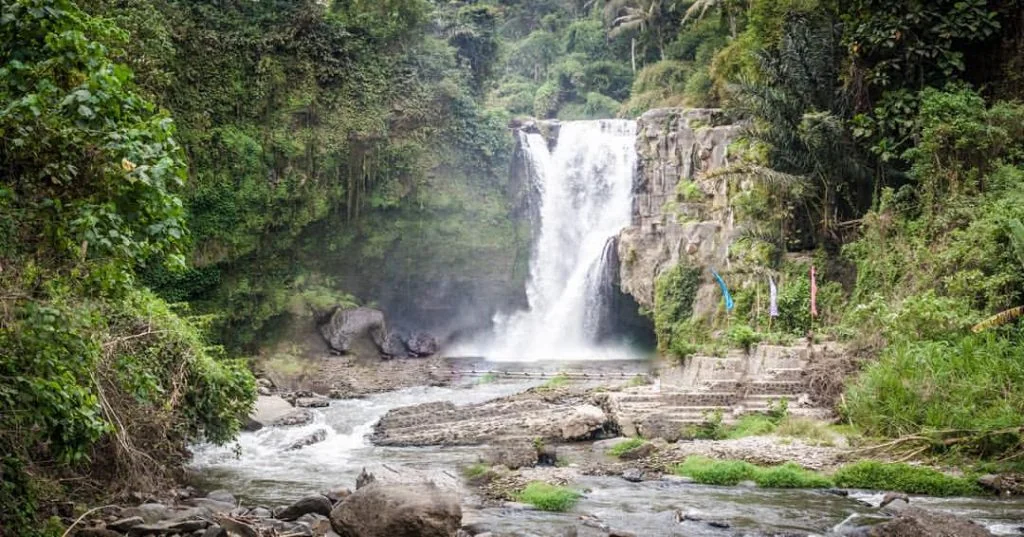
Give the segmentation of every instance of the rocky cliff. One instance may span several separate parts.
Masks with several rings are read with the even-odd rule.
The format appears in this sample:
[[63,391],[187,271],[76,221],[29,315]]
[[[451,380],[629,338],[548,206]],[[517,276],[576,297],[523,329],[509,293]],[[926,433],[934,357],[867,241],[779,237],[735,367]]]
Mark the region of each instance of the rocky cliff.
[[[622,231],[618,241],[621,287],[623,291],[633,296],[641,307],[653,311],[655,280],[665,271],[680,263],[706,269],[727,269],[729,245],[736,236],[734,217],[728,203],[728,186],[726,181],[707,177],[707,172],[727,166],[730,162],[729,144],[739,136],[741,126],[726,124],[722,112],[709,109],[659,109],[647,112],[638,120],[637,133],[638,168],[634,180],[634,197],[631,225]],[[711,317],[722,297],[708,270],[703,270],[694,305],[694,315]]]

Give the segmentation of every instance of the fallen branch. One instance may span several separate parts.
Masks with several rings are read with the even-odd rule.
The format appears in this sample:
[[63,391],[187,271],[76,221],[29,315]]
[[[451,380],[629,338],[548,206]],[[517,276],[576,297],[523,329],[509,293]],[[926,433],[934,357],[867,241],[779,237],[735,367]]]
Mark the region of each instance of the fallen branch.
[[106,506],[97,507],[89,510],[84,513],[69,526],[62,535],[62,537],[68,537],[72,530],[76,526],[87,516],[97,511],[98,511],[110,508],[117,507],[116,505],[104,505]]

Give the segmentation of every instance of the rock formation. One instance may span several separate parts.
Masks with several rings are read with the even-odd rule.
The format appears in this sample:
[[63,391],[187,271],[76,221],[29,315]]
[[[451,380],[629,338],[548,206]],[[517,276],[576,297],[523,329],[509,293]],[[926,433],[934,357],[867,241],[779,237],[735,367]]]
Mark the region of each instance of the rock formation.
[[[659,275],[679,263],[705,268],[724,269],[728,263],[728,249],[736,233],[732,211],[728,205],[728,190],[725,181],[705,177],[708,171],[722,168],[730,164],[728,145],[739,137],[741,126],[719,124],[724,121],[721,111],[705,109],[661,109],[649,111],[638,120],[637,134],[638,168],[635,178],[632,223],[618,237],[621,289],[634,297],[641,307],[653,310],[655,281]],[[706,270],[694,304],[694,315],[707,317],[715,311],[720,294]]]

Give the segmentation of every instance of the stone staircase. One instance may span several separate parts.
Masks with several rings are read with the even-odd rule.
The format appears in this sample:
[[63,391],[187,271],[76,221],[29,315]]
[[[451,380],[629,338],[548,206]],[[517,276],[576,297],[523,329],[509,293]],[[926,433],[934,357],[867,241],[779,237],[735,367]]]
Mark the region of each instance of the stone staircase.
[[695,356],[684,365],[662,368],[656,385],[598,394],[598,402],[619,427],[622,434],[676,440],[685,427],[703,423],[709,414],[721,411],[725,423],[734,422],[745,414],[766,412],[785,398],[790,415],[820,418],[830,418],[831,411],[812,405],[804,372],[807,365],[825,352],[836,352],[833,344],[812,346],[789,346],[759,345],[748,354],[741,351],[731,352],[723,357]]

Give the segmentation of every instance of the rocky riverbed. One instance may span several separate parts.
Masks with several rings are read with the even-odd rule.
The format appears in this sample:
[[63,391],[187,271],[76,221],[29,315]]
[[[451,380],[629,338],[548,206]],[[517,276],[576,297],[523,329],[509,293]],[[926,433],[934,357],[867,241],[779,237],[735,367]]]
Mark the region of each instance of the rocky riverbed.
[[[446,386],[424,386],[331,399],[326,394],[296,393],[268,385],[277,413],[303,415],[299,421],[264,415],[254,431],[243,434],[236,446],[197,446],[194,467],[196,488],[229,490],[245,508],[234,511],[234,517],[270,535],[390,535],[531,536],[538,537],[636,535],[722,536],[759,535],[941,535],[935,527],[958,527],[928,515],[945,512],[977,532],[963,535],[1016,535],[1024,525],[1024,503],[1012,499],[978,498],[945,499],[912,497],[909,504],[918,509],[904,513],[879,508],[884,492],[764,489],[753,487],[715,487],[696,484],[667,471],[693,454],[767,464],[793,461],[807,468],[829,470],[849,457],[843,446],[821,445],[792,438],[754,437],[720,441],[675,441],[657,439],[635,456],[617,458],[607,453],[619,439],[617,425],[600,402],[609,394],[627,394],[659,389],[643,381],[643,371],[611,365],[612,373],[591,370],[588,375],[516,370],[499,375],[476,362],[459,367],[445,366],[451,374]],[[453,505],[458,506],[458,524],[445,522],[437,533],[404,533],[395,527],[374,530],[358,519],[333,524],[320,495],[330,499],[332,512],[345,502],[336,492],[367,487],[364,472],[396,482],[396,500],[376,494],[351,505],[349,511],[376,512],[373,502],[413,501],[414,497],[442,498],[422,507],[436,510],[430,520],[455,520]],[[566,486],[583,494],[575,508],[565,513],[547,512],[516,501],[518,490],[536,481]],[[302,520],[284,520],[274,516],[300,500],[321,509]],[[226,528],[212,513],[198,513],[205,521]]]

